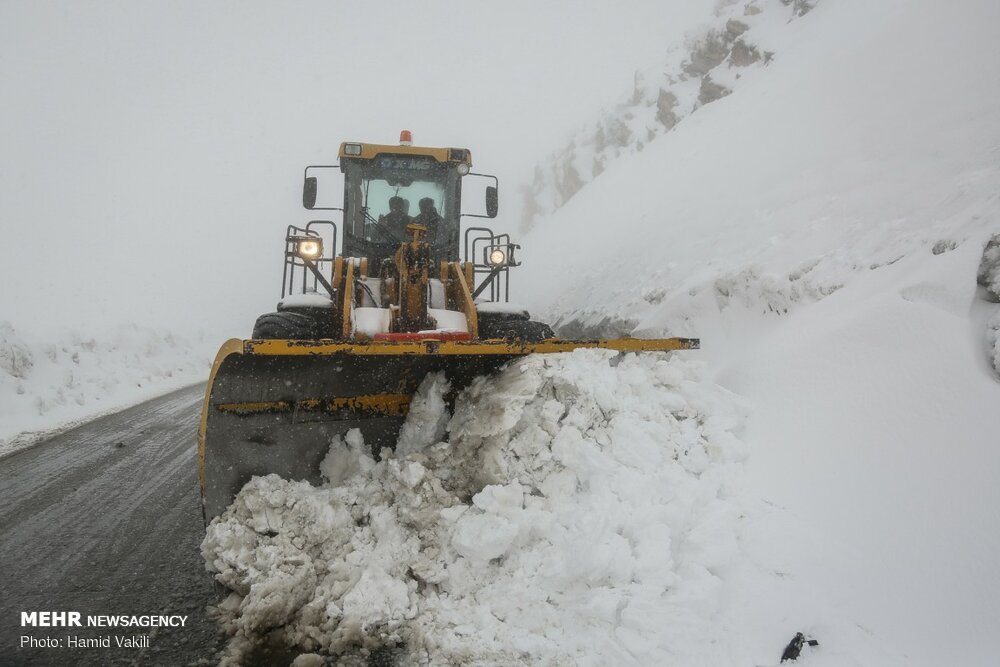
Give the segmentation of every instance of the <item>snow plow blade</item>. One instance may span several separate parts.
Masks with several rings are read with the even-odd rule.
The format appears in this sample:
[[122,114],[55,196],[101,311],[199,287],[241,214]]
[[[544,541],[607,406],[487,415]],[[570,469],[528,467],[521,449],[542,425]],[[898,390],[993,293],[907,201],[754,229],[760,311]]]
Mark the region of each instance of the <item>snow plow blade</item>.
[[565,352],[580,348],[602,348],[628,352],[698,349],[698,339],[678,338],[649,340],[627,339],[577,341],[552,339],[532,343],[506,340],[443,341],[437,340],[352,342],[284,340],[229,340],[219,351],[208,381],[199,430],[199,476],[205,522],[223,513],[246,482],[256,475],[277,474],[285,478],[320,483],[320,463],[328,452],[332,439],[358,427],[373,452],[394,446],[414,392],[427,374],[444,370],[456,389],[468,385],[475,377],[492,373],[511,360],[528,354]]

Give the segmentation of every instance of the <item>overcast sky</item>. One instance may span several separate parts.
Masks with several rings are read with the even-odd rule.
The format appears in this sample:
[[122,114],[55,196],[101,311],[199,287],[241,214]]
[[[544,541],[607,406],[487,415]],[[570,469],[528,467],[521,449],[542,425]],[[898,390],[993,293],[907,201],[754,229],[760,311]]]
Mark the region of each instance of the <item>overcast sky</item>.
[[629,92],[633,71],[655,64],[667,48],[706,16],[715,0],[638,0],[631,2],[210,2],[0,2],[0,277],[0,318],[30,332],[56,323],[75,328],[128,321],[211,335],[248,335],[255,315],[272,308],[279,295],[283,226],[311,218],[300,206],[302,166],[334,161],[340,140],[394,143],[401,128],[412,129],[416,144],[470,147],[476,167],[501,178],[501,215],[513,216],[517,185],[530,177],[530,168],[578,127]]

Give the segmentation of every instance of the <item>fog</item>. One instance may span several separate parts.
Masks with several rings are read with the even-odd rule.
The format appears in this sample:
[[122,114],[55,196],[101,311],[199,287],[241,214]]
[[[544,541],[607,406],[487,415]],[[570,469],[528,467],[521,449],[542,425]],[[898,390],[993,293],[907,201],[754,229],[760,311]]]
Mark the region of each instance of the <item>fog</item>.
[[643,0],[623,6],[605,2],[261,3],[236,2],[190,3],[3,3],[0,7],[0,88],[3,92],[0,180],[0,317],[22,328],[83,327],[128,321],[184,332],[203,330],[208,336],[247,335],[255,315],[272,308],[277,297],[284,225],[315,218],[300,208],[303,165],[333,162],[341,140],[395,143],[400,129],[412,129],[416,145],[466,146],[472,150],[476,169],[497,174],[501,181],[501,220],[514,227],[518,185],[529,178],[533,165],[603,107],[628,94],[633,71],[656,61],[668,46],[708,13],[711,1]]

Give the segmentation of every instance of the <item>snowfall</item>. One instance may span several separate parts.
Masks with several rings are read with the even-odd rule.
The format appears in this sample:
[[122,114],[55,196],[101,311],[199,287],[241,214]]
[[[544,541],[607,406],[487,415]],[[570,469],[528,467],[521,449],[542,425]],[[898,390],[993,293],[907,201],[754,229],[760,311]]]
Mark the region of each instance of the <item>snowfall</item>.
[[[1000,7],[994,0],[820,0],[720,2],[705,22],[636,77],[634,92],[538,165],[513,290],[535,316],[567,335],[696,336],[702,340],[697,352],[631,355],[592,350],[524,358],[461,391],[449,413],[445,378],[430,375],[415,397],[397,446],[374,458],[357,431],[331,443],[320,486],[271,476],[254,478],[208,529],[202,547],[207,570],[232,593],[214,610],[230,638],[222,663],[237,666],[266,641],[296,650],[295,667],[356,660],[388,646],[413,665],[775,665],[797,631],[810,639],[796,665],[991,665],[1000,662],[992,642],[1000,633],[1000,216]],[[79,401],[50,367],[81,345],[14,345],[10,326],[0,330],[1,369],[5,400],[32,377],[68,416]],[[37,407],[43,390],[30,390],[23,401]]]

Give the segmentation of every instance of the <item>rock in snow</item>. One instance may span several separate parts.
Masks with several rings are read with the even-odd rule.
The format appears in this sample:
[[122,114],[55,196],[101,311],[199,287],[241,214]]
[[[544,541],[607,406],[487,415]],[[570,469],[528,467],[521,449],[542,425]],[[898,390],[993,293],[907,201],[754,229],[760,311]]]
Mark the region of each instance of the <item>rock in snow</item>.
[[986,288],[987,292],[994,301],[1000,301],[1000,234],[996,234],[987,242],[979,268],[977,277],[979,284]]
[[[249,481],[227,512],[212,523],[201,547],[209,570],[238,596],[220,610],[232,638],[227,659],[237,663],[243,651],[273,628],[283,627],[274,638],[300,650],[342,655],[363,648],[402,644],[407,664],[664,664],[701,654],[720,632],[712,623],[722,585],[716,573],[734,557],[740,510],[733,488],[746,450],[735,434],[743,415],[726,390],[696,380],[697,368],[692,362],[659,354],[618,356],[588,349],[568,354],[525,357],[491,378],[480,378],[460,394],[449,422],[442,397],[449,386],[437,375],[423,382],[404,430],[406,447],[372,460],[355,432],[333,443],[323,470],[339,482],[316,487],[270,475]],[[446,422],[448,441],[427,439]]]

